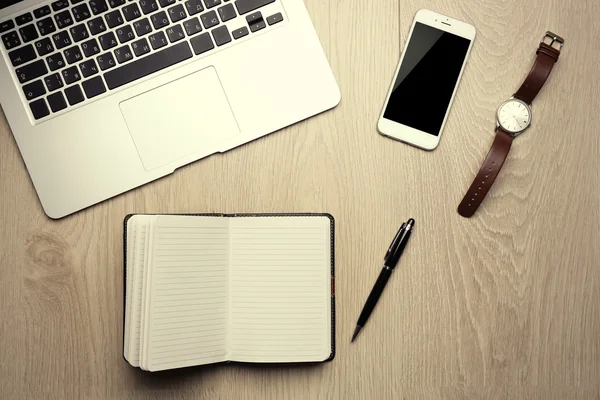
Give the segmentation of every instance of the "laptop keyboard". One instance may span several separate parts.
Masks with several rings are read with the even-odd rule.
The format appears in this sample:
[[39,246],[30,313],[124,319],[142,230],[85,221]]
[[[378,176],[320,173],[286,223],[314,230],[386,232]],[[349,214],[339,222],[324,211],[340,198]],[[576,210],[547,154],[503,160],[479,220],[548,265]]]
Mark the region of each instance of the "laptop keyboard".
[[261,9],[277,0],[58,0],[11,19],[0,21],[0,33],[3,44],[34,119],[39,120],[89,100],[193,57],[209,54],[217,48],[281,22],[284,18],[280,12],[264,16]]

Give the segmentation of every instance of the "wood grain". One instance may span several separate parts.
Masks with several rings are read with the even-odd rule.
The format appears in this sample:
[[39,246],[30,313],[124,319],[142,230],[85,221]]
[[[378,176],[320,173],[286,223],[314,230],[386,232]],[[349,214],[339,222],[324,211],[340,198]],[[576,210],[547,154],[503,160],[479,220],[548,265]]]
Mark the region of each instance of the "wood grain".
[[[0,397],[7,399],[322,399],[600,399],[600,132],[600,51],[600,3],[596,0],[460,0],[305,1],[343,94],[338,108],[222,155],[217,155],[178,170],[175,174],[64,219],[55,222],[44,216],[3,113],[0,117],[0,207],[2,222],[0,229]],[[333,362],[319,366],[281,367],[222,365],[149,375],[129,367],[122,359],[122,219],[130,212],[293,212],[297,211],[331,212],[336,218],[337,356]],[[419,8],[428,8],[475,24],[478,35],[439,148],[433,152],[421,151],[378,135],[374,127],[413,16]],[[563,53],[549,81],[534,103],[534,126],[515,141],[508,161],[478,215],[466,221],[454,211],[492,142],[495,108],[517,89],[531,66],[539,39],[549,29],[567,38]],[[412,216],[418,221],[414,236],[378,307],[356,343],[350,345],[350,335],[366,296],[379,271],[382,256],[401,221]]]

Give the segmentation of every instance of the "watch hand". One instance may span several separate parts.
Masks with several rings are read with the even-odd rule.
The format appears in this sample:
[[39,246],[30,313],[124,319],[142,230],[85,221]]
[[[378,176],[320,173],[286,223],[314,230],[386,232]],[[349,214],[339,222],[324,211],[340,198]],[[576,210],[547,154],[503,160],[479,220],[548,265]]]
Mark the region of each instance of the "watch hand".
[[521,130],[522,128],[522,127],[519,123],[516,117],[517,116],[513,116],[513,120],[514,119],[516,124],[518,125]]

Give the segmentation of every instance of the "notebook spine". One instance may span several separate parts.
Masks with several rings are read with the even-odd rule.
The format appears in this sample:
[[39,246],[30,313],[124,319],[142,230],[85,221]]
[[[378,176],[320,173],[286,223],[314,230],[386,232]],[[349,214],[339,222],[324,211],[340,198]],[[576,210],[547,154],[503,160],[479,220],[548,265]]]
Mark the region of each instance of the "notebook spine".
[[122,344],[123,342],[122,356],[125,361],[128,362],[126,358],[124,353],[125,339],[125,328],[124,330],[125,325],[126,291],[127,261],[126,263],[127,257],[126,258],[127,250],[127,226],[129,219],[136,214],[129,214],[124,218],[123,241],[123,326],[123,333]]
[[336,325],[335,300],[335,221],[334,217],[330,214],[322,214],[330,219],[330,240],[331,268],[331,308],[332,312],[331,319],[331,353],[329,357],[326,361],[331,361],[335,358],[336,352],[336,338],[335,329]]

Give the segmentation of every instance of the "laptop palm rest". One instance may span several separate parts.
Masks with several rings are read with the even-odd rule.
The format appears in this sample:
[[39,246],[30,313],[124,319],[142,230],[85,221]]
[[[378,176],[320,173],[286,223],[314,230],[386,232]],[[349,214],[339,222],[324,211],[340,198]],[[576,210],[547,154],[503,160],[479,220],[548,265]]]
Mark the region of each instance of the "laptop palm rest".
[[214,67],[209,67],[119,103],[121,111],[145,169],[149,171],[171,163],[186,156],[214,146],[239,134],[240,131],[216,71]]

